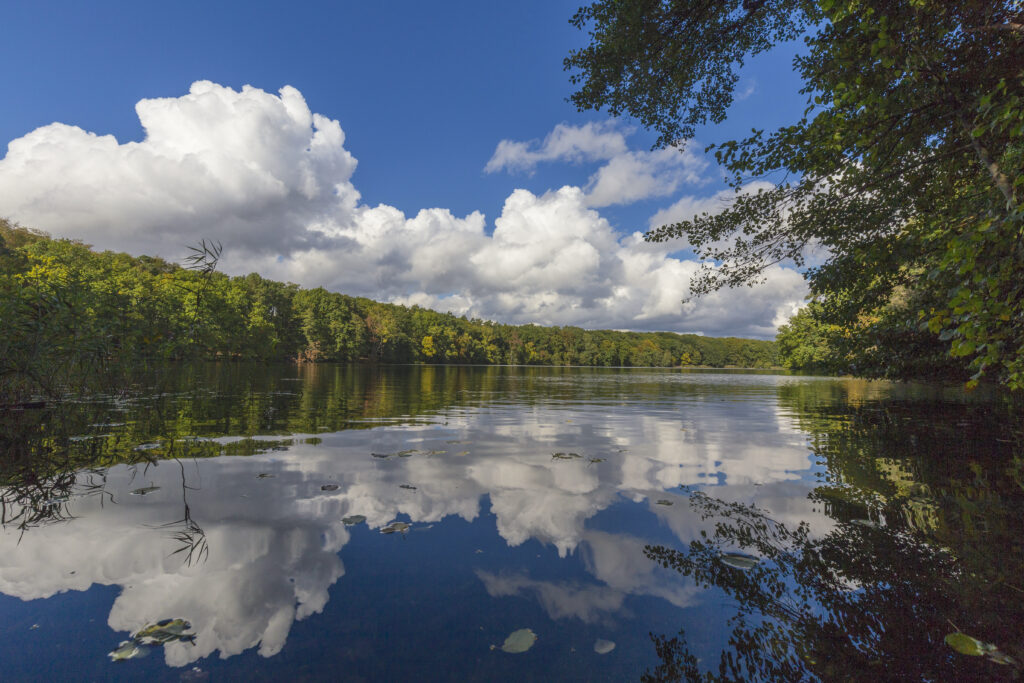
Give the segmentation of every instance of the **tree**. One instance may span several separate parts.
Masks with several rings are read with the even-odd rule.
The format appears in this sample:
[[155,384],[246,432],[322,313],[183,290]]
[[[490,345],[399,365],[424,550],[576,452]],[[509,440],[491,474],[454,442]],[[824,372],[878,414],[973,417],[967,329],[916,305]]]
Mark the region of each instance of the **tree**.
[[[1024,176],[1024,12],[1014,0],[818,0],[601,0],[578,11],[571,23],[590,30],[591,44],[572,52],[564,62],[579,90],[571,97],[579,109],[606,108],[614,115],[628,113],[660,134],[658,145],[683,145],[698,125],[724,120],[743,59],[803,34],[806,49],[793,59],[809,104],[802,119],[771,133],[756,129],[749,138],[711,146],[737,194],[726,211],[656,228],[645,236],[652,242],[685,237],[709,266],[690,285],[696,296],[721,287],[755,283],[768,266],[786,261],[802,267],[807,246],[824,246],[830,255],[825,264],[807,269],[806,276],[828,322],[854,330],[856,321],[885,307],[896,287],[922,305],[906,308],[906,319],[890,320],[899,330],[910,327],[941,342],[947,355],[969,359],[977,382],[984,374],[1020,390],[1024,383],[1024,223],[1019,197]],[[773,178],[775,187],[755,192],[743,190],[751,178]],[[864,367],[860,374],[899,376],[895,369]]]

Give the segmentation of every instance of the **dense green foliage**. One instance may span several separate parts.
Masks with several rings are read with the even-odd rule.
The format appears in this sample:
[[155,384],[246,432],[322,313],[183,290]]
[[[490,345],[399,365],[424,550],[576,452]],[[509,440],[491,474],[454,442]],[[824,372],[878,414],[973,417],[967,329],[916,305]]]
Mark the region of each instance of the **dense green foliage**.
[[184,268],[158,258],[94,251],[75,241],[51,239],[42,234],[0,222],[0,315],[6,331],[0,340],[0,392],[8,397],[35,393],[60,394],[72,379],[113,360],[207,358],[328,360],[346,362],[525,364],[549,365],[767,367],[776,363],[774,342],[660,333],[592,331],[571,327],[512,326],[390,304],[267,280],[255,274],[232,278],[210,270]]
[[[646,236],[654,242],[685,237],[700,256],[715,264],[691,284],[695,294],[756,281],[767,266],[784,261],[803,266],[807,246],[826,247],[828,260],[806,271],[822,324],[843,327],[859,351],[858,374],[901,378],[944,375],[962,359],[974,372],[974,382],[985,376],[1017,389],[1024,388],[1024,225],[1019,196],[1024,179],[1024,12],[1014,0],[726,0],[601,0],[579,11],[572,22],[590,30],[591,44],[571,54],[565,64],[579,88],[573,99],[578,108],[607,108],[614,114],[629,113],[660,133],[662,146],[692,135],[696,125],[724,120],[743,59],[801,34],[806,45],[793,60],[809,104],[802,118],[773,132],[755,130],[749,138],[712,146],[737,193],[729,209],[656,229]],[[772,179],[775,187],[754,193],[741,191],[750,179]],[[939,363],[933,366],[909,355],[919,347]]]
[[913,316],[901,290],[885,305],[843,326],[831,322],[829,313],[819,301],[812,301],[779,329],[777,337],[779,360],[782,365],[793,369],[827,373],[906,378],[924,377],[937,380],[968,381],[971,374],[967,360],[949,355],[948,345],[916,324],[906,322]]

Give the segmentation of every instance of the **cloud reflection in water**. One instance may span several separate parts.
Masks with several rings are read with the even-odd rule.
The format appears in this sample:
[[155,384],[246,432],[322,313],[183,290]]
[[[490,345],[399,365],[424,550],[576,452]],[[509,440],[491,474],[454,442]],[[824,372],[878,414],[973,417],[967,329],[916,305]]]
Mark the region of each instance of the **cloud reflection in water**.
[[[323,443],[253,456],[184,461],[191,516],[204,530],[209,551],[204,562],[183,563],[174,540],[161,526],[182,517],[182,469],[168,461],[146,469],[118,466],[107,471],[107,488],[114,500],[93,496],[70,500],[71,522],[35,528],[22,537],[12,528],[0,533],[0,592],[28,600],[98,584],[121,586],[107,621],[112,629],[132,632],[167,616],[189,620],[197,635],[195,645],[174,642],[165,648],[167,664],[180,667],[217,651],[224,658],[257,647],[260,655],[271,656],[282,650],[294,622],[324,610],[331,586],[345,575],[344,549],[354,534],[340,520],[347,515],[365,515],[367,526],[376,530],[405,514],[416,528],[454,516],[470,522],[482,516],[481,501],[489,499],[499,537],[512,548],[532,539],[554,546],[562,559],[579,550],[591,582],[541,580],[522,569],[476,573],[491,597],[525,596],[538,601],[553,619],[576,618],[588,623],[613,619],[630,595],[654,596],[682,608],[699,599],[696,587],[665,574],[643,556],[644,537],[588,528],[587,520],[625,500],[647,504],[653,527],[660,525],[684,544],[702,528],[687,505],[659,506],[654,501],[678,494],[677,486],[724,483],[717,495],[757,500],[783,519],[811,519],[824,529],[829,520],[813,511],[805,496],[812,482],[804,482],[810,463],[804,436],[773,410],[772,401],[749,402],[740,413],[721,403],[696,401],[680,409],[595,406],[493,406],[450,417],[447,425],[395,426],[318,435]],[[420,449],[410,457],[372,458],[371,452],[390,453],[407,448]],[[128,496],[129,490],[150,485],[161,487],[147,496]],[[555,459],[552,452],[579,451],[580,459]],[[322,491],[323,484],[337,484],[337,490]]]

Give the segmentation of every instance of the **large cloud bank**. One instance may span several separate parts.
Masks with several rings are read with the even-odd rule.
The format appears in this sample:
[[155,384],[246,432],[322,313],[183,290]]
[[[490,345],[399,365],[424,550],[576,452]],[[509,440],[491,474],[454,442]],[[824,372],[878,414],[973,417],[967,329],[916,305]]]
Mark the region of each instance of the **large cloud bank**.
[[680,188],[702,186],[708,162],[694,153],[630,151],[625,132],[611,124],[559,125],[540,143],[501,141],[486,171],[529,171],[541,162],[589,162],[601,164],[584,187],[564,186],[538,195],[523,189],[512,190],[492,227],[480,211],[461,217],[441,208],[426,208],[411,217],[388,205],[366,206],[352,181],[357,162],[344,147],[345,137],[339,122],[311,112],[299,90],[284,86],[277,95],[247,86],[239,91],[201,80],[183,97],[142,100],[135,107],[146,135],[143,141],[125,143],[56,122],[9,142],[7,156],[0,161],[0,213],[24,224],[106,248],[180,258],[184,246],[212,236],[228,247],[221,268],[230,273],[258,272],[265,276],[384,300],[421,305],[505,322],[576,325],[592,328],[643,329],[769,337],[802,300],[807,288],[794,269],[770,268],[763,286],[722,292],[691,303],[680,303],[700,263],[671,256],[683,245],[648,245],[636,234],[622,235],[597,211],[600,207],[665,196],[672,218],[718,198],[678,197]]

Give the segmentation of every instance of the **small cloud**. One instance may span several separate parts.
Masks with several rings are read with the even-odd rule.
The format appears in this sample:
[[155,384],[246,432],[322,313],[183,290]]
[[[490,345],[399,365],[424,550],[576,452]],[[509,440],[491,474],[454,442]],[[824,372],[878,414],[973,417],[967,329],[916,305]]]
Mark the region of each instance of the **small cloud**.
[[621,132],[613,122],[596,123],[590,122],[577,127],[563,123],[557,125],[541,142],[535,141],[525,142],[501,140],[484,170],[489,174],[504,170],[512,172],[519,171],[531,172],[538,163],[550,161],[562,161],[577,162],[609,159],[627,152],[625,138],[631,131]]

